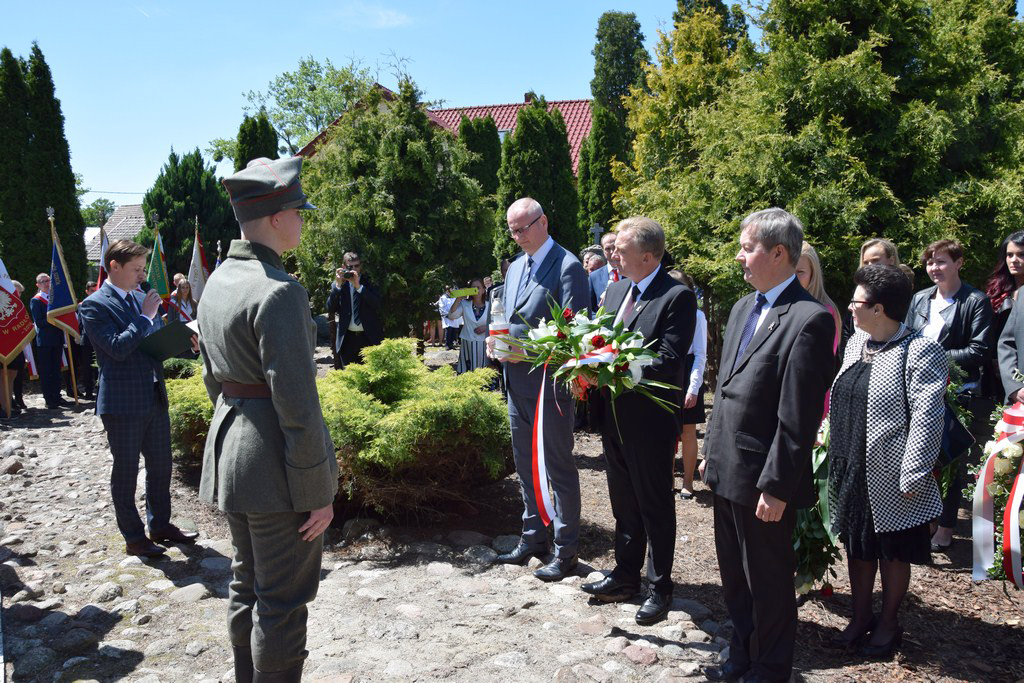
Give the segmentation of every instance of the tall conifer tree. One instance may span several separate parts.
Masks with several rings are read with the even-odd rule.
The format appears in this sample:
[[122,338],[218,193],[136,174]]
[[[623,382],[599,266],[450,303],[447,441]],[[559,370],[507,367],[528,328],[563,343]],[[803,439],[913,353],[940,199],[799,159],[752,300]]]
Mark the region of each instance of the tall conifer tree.
[[267,117],[265,110],[261,109],[255,117],[245,116],[238,133],[235,160],[235,172],[239,171],[245,168],[250,160],[263,157],[274,159],[278,159],[278,137]]
[[[55,211],[55,223],[73,286],[78,290],[84,288],[87,269],[82,218],[76,192],[75,179],[71,166],[69,146],[64,133],[64,119],[59,101],[56,97],[52,74],[38,45],[34,42],[27,64],[26,80],[29,94],[30,155],[28,166],[28,225],[35,240],[49,245],[49,227],[45,209],[52,206]],[[41,262],[42,270],[49,270],[45,257]]]
[[484,195],[493,195],[498,189],[498,172],[501,161],[501,144],[496,124],[491,116],[473,119],[463,116],[459,129],[459,139],[468,150],[478,157],[468,161],[464,171],[479,182]]
[[[45,266],[50,254],[47,241],[33,238],[30,228],[27,189],[29,146],[30,137],[28,119],[29,96],[21,63],[5,46],[0,52],[0,147],[5,157],[0,166],[0,248],[4,262],[13,278],[30,282],[37,273],[49,268]],[[45,222],[45,213],[41,217]]]
[[615,160],[626,162],[626,150],[623,129],[613,115],[606,109],[595,102],[592,106],[592,124],[591,131],[583,146],[587,153],[589,165],[586,177],[581,173],[579,179],[580,227],[583,231],[596,223],[608,230],[616,216],[612,201],[614,193],[619,187],[612,174],[612,164]]

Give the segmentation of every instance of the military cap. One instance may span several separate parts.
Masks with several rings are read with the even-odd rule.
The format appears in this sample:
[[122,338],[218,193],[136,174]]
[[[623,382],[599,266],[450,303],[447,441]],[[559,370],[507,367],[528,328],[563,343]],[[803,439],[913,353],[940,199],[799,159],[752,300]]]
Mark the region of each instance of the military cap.
[[303,159],[297,156],[288,158],[273,160],[263,157],[254,159],[248,163],[247,167],[222,181],[229,194],[232,207],[237,221],[242,223],[273,214],[286,209],[315,209],[302,190],[300,179],[300,171]]

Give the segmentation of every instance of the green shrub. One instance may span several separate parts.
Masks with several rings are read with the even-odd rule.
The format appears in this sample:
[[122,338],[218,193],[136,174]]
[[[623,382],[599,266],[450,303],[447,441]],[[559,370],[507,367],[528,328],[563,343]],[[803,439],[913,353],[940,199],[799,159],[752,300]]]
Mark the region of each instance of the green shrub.
[[391,339],[364,351],[364,363],[351,365],[340,371],[332,371],[319,383],[321,403],[328,426],[337,449],[343,488],[352,502],[371,507],[388,516],[431,511],[448,502],[465,500],[470,492],[483,483],[511,472],[511,444],[506,407],[499,394],[487,390],[493,380],[494,370],[484,369],[458,376],[447,366],[431,372],[414,355],[415,339]]
[[163,368],[165,379],[184,379],[201,374],[201,360],[197,359],[179,358],[169,358],[163,362]]
[[179,459],[189,464],[199,465],[202,461],[206,438],[212,418],[213,408],[201,377],[201,373],[197,372],[190,377],[183,379],[170,379],[165,382],[168,396],[172,451]]

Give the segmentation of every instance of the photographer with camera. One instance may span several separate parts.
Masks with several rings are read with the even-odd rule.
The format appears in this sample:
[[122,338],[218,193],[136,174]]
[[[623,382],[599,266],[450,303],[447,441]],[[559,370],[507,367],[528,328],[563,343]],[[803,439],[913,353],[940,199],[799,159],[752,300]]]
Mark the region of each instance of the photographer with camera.
[[360,363],[360,352],[362,348],[379,344],[383,337],[379,315],[380,297],[367,275],[363,274],[360,256],[354,252],[346,252],[343,258],[343,267],[337,269],[327,302],[328,319],[336,323],[333,348],[334,367],[339,369],[350,363]]

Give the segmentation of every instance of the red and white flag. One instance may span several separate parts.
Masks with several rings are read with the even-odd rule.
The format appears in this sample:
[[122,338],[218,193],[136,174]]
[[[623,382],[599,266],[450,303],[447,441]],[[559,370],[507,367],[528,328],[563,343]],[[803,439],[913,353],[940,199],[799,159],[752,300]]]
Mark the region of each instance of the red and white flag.
[[24,349],[35,336],[35,327],[29,314],[17,293],[12,280],[1,258],[0,260],[0,363],[6,366]]

